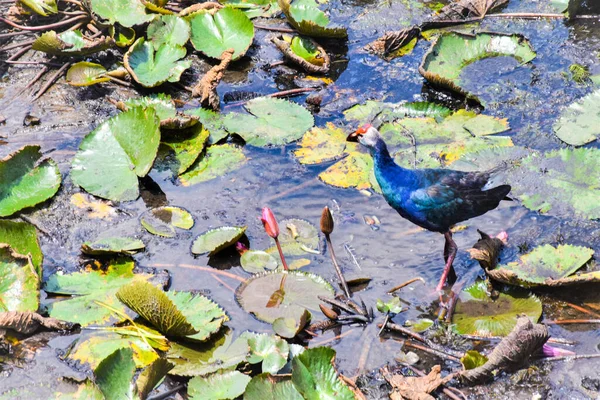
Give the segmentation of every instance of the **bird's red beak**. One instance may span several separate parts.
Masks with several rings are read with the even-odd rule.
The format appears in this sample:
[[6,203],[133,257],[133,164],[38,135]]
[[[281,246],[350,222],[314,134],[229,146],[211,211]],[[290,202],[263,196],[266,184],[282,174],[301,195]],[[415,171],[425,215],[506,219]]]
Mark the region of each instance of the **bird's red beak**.
[[353,142],[357,142],[359,137],[365,134],[372,125],[370,124],[365,124],[357,129],[354,133],[352,133],[347,137],[347,141]]

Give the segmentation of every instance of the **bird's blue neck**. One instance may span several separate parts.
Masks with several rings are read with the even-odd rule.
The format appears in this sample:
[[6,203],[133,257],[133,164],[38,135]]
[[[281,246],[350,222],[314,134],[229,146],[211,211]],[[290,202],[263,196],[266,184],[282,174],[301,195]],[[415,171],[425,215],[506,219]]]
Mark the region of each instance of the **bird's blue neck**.
[[[395,163],[394,159],[391,156],[383,139],[379,138],[375,144],[369,148],[372,157],[374,161],[375,175],[381,187],[391,185],[397,185],[409,187],[414,183],[416,177],[415,176],[414,171],[402,167]],[[388,180],[394,180],[392,182]]]

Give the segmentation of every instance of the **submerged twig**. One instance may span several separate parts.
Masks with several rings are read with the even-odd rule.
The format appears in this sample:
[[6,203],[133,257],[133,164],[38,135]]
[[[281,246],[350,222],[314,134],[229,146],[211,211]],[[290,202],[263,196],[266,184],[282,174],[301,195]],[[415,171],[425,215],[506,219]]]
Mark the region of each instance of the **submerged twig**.
[[34,97],[33,100],[34,101],[40,98],[55,82],[67,69],[72,64],[71,62],[67,62],[58,70],[57,70],[55,74],[51,76],[44,86],[42,87]]
[[414,343],[410,341],[407,341],[403,344],[406,346],[429,353],[443,359],[459,363],[460,362],[460,358],[454,356],[446,353],[440,350],[434,349],[430,347],[424,346]]
[[417,340],[421,342],[426,343],[426,339],[421,335],[399,325],[394,323],[389,322],[384,326],[383,324],[379,324],[376,326],[380,327],[384,327],[387,329],[401,333],[409,337]]
[[13,44],[2,48],[0,48],[0,52],[3,52],[17,48],[27,46],[32,44],[36,41],[34,40],[30,40],[28,41],[16,43]]
[[296,33],[297,31],[293,29],[281,27],[272,27],[263,25],[255,24],[254,26],[255,28],[269,31],[273,31],[285,33]]
[[424,285],[425,284],[425,280],[424,279],[420,277],[415,277],[417,278],[413,278],[399,285],[394,287],[387,292],[388,294],[392,294],[397,291],[417,281],[421,281]]

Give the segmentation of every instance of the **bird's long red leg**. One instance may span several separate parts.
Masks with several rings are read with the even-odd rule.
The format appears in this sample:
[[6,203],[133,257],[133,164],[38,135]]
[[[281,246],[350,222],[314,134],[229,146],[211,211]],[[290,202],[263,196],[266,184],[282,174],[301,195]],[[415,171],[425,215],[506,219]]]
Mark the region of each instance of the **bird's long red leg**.
[[446,264],[442,275],[439,283],[435,290],[440,291],[443,287],[449,275],[456,276],[454,271],[453,264],[458,248],[456,244],[452,238],[452,233],[449,231],[444,233],[445,240],[444,257]]

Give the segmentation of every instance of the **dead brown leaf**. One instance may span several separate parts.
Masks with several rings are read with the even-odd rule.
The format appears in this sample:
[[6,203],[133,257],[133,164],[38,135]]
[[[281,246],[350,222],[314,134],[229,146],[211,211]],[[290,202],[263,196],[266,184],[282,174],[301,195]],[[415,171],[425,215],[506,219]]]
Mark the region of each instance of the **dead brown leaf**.
[[299,65],[308,72],[315,73],[324,74],[328,72],[330,68],[330,59],[324,48],[310,38],[305,38],[305,40],[309,40],[319,51],[322,56],[323,65],[318,65],[311,63],[294,53],[291,48],[291,41],[285,40],[284,35],[271,37],[271,40],[284,55],[285,58]]
[[209,70],[192,90],[192,97],[200,97],[200,103],[202,107],[207,107],[212,109],[218,111],[220,107],[220,103],[216,88],[223,77],[225,71],[230,63],[235,50],[233,49],[228,49],[222,53],[220,63]]
[[434,400],[435,398],[429,394],[436,390],[451,379],[453,375],[443,378],[441,376],[441,367],[437,365],[431,368],[430,374],[420,377],[406,377],[400,374],[391,374],[386,367],[382,371],[384,377],[394,389],[390,396],[391,400],[400,400],[404,399],[413,400]]
[[481,237],[476,244],[472,248],[467,250],[473,259],[478,260],[482,268],[487,271],[496,268],[501,250],[505,243],[502,239],[505,237],[505,231],[493,238],[484,232],[478,230]]
[[412,40],[420,35],[421,29],[417,26],[411,26],[413,27],[403,29],[399,31],[393,31],[387,32],[381,37],[370,43],[365,46],[365,50],[382,57],[386,59],[391,58],[391,55],[406,45]]
[[432,26],[429,24],[446,26],[448,24],[461,23],[465,21],[482,18],[489,12],[500,9],[508,4],[509,0],[459,0],[444,7],[436,14],[435,14],[425,23],[428,28],[437,27],[440,26]]
[[36,331],[41,326],[54,330],[69,330],[73,328],[74,324],[48,317],[44,317],[34,312],[25,312],[12,311],[0,313],[0,329],[10,329],[23,334],[30,334]]

